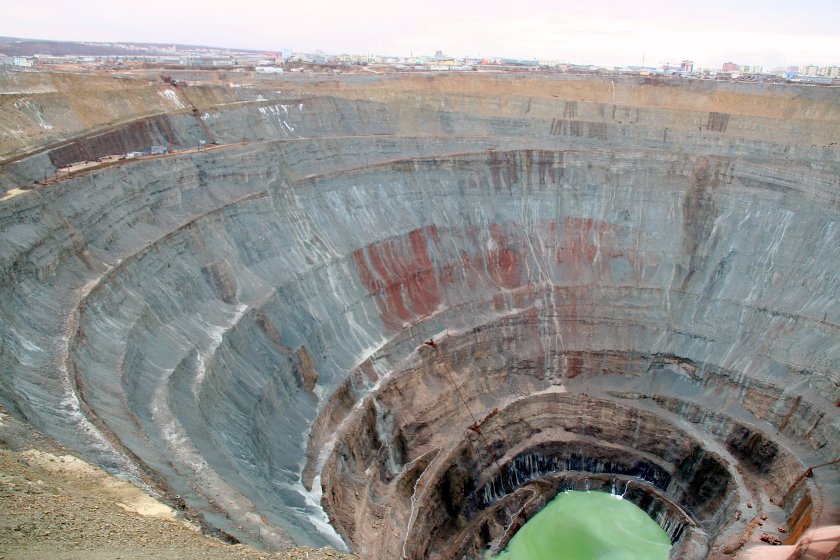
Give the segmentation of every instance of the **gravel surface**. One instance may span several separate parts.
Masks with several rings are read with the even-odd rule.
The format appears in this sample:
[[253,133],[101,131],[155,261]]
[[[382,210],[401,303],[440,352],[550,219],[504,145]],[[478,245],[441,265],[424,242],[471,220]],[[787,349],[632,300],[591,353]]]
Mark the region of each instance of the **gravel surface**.
[[230,545],[201,533],[196,526],[178,517],[175,511],[150,497],[131,484],[111,476],[104,471],[77,458],[13,419],[0,408],[0,560],[12,559],[159,560],[194,558],[207,559],[258,559],[295,560],[352,559],[357,557],[327,548],[317,550],[301,548],[279,553],[266,553],[242,544]]

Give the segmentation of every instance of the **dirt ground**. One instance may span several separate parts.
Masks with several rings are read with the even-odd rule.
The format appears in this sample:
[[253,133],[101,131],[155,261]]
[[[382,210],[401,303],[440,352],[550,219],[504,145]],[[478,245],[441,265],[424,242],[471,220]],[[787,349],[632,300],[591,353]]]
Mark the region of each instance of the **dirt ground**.
[[301,548],[281,553],[262,552],[242,544],[230,545],[201,533],[196,526],[178,517],[174,510],[152,498],[130,483],[120,480],[74,456],[25,425],[13,419],[0,406],[0,560],[34,560],[38,559],[79,560],[172,560],[185,558],[231,560],[251,559],[298,560],[351,559],[356,557],[327,548],[318,550]]

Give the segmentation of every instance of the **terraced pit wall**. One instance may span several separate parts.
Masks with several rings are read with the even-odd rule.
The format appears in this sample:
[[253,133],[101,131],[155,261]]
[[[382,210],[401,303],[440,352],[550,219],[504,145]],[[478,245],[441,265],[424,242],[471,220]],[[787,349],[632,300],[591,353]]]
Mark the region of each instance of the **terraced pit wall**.
[[[219,147],[103,167],[0,202],[1,400],[14,412],[109,467],[157,490],[216,530],[271,548],[343,542],[366,558],[477,558],[487,546],[499,546],[555,492],[582,483],[624,487],[675,539],[674,559],[736,553],[756,542],[759,511],[793,542],[810,526],[840,524],[840,475],[835,465],[800,479],[805,468],[840,456],[840,265],[840,149],[840,102],[833,88],[497,76],[292,80],[243,94],[192,88]],[[57,125],[46,138],[26,140],[0,170],[6,191],[50,171],[64,155],[96,144],[104,129],[80,136]],[[109,147],[141,126],[187,147],[199,145],[203,133],[192,114],[175,106],[166,115],[113,125]]]

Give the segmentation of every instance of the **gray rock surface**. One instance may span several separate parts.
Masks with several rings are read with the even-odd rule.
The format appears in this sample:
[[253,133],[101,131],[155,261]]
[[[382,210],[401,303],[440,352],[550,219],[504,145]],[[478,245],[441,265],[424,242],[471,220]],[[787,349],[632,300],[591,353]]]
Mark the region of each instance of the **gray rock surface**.
[[[466,528],[480,534],[480,521],[438,519],[431,495],[450,483],[454,463],[479,482],[495,469],[482,442],[467,437],[473,420],[501,407],[493,445],[504,465],[542,445],[583,437],[568,427],[520,448],[512,427],[549,413],[533,403],[583,393],[594,397],[590,455],[621,443],[627,460],[639,453],[681,483],[660,489],[709,535],[694,557],[744,544],[749,501],[802,531],[806,496],[810,524],[840,524],[840,473],[829,466],[814,479],[796,480],[802,469],[840,456],[840,149],[840,104],[835,88],[743,86],[701,83],[460,77],[417,80],[349,78],[340,84],[295,81],[281,97],[262,90],[256,100],[236,103],[217,92],[203,119],[220,146],[102,167],[0,201],[0,402],[50,435],[116,471],[180,500],[189,511],[237,538],[270,546],[340,544],[319,504],[322,479],[326,508],[343,540],[370,557],[424,557]],[[89,140],[77,138],[71,147],[50,148],[0,167],[6,191],[55,172],[55,162]],[[732,481],[716,503],[688,499],[695,470],[680,470],[695,453],[708,453]],[[180,148],[196,146],[205,134],[192,116],[174,112],[163,127]],[[639,438],[686,433],[658,450],[629,443],[629,417]],[[113,132],[106,146],[125,146],[130,132]],[[477,486],[450,505],[455,516]],[[777,452],[762,455],[765,439]]]

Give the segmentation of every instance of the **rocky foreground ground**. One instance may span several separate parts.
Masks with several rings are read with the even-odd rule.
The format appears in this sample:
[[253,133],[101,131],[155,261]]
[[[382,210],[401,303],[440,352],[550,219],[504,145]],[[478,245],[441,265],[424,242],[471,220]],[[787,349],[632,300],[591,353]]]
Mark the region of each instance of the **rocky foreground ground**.
[[192,558],[227,560],[261,559],[296,560],[350,559],[354,556],[326,548],[317,550],[301,548],[279,553],[267,553],[242,544],[232,545],[202,534],[196,526],[178,517],[174,510],[150,497],[131,484],[112,477],[104,471],[79,459],[10,417],[0,408],[0,560],[12,559],[159,560]]

